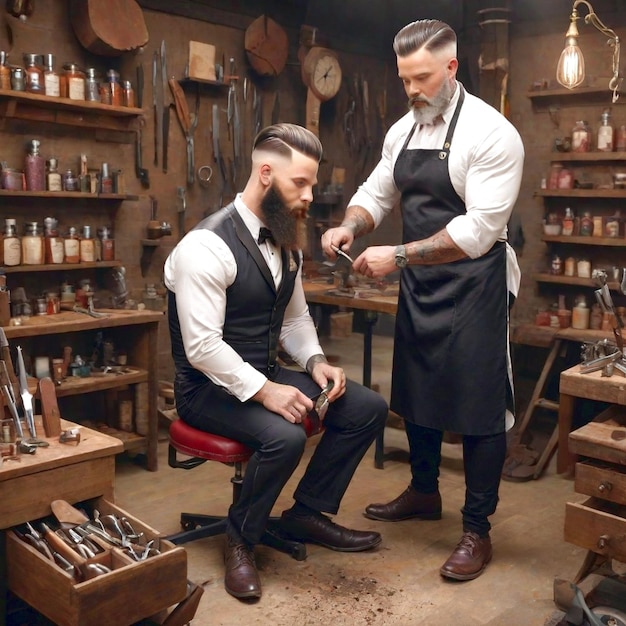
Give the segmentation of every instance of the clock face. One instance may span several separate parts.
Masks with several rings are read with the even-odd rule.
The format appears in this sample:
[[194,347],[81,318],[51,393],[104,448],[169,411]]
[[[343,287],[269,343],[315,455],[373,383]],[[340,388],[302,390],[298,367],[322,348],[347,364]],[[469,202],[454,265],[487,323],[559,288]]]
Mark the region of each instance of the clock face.
[[336,56],[327,51],[320,54],[318,49],[314,50],[309,54],[315,54],[314,58],[309,60],[310,74],[309,81],[309,85],[314,94],[323,101],[334,97],[340,89],[342,77],[341,67]]

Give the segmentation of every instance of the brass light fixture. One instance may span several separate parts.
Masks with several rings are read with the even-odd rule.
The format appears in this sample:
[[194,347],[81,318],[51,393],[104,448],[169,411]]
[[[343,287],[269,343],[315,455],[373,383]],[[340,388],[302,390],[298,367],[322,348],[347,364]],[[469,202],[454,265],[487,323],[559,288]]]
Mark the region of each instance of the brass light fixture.
[[585,78],[585,67],[582,52],[578,45],[579,34],[577,24],[579,17],[577,7],[582,4],[586,6],[588,13],[584,18],[585,23],[592,25],[608,38],[607,44],[613,47],[613,75],[609,82],[609,88],[613,93],[612,102],[616,102],[619,97],[618,91],[621,81],[619,74],[620,52],[620,41],[618,35],[601,21],[593,9],[592,5],[585,0],[575,0],[570,17],[570,24],[566,34],[566,43],[558,62],[556,76],[558,82],[568,89],[572,89],[582,84]]

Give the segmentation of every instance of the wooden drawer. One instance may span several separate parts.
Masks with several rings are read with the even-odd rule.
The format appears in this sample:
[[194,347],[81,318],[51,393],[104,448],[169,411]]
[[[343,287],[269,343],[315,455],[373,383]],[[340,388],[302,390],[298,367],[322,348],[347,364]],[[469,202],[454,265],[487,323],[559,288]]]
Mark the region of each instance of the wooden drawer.
[[626,504],[626,467],[598,462],[585,461],[576,464],[575,477],[575,492],[599,498],[619,504]]
[[110,554],[96,557],[111,567],[113,571],[83,582],[78,583],[68,574],[11,531],[7,533],[7,552],[8,588],[59,626],[84,626],[92,623],[101,626],[127,626],[167,608],[185,599],[187,592],[187,560],[186,551],[159,537],[158,532],[111,503],[101,498],[93,501],[93,505],[104,515],[109,513],[127,517],[137,532],[143,531],[147,540],[154,539],[161,553],[140,562],[133,561],[121,550],[112,547]]
[[612,503],[596,498],[591,498],[582,503],[567,503],[564,528],[564,537],[565,541],[602,555],[626,562],[626,506]]
[[600,414],[591,422],[569,434],[568,446],[571,453],[612,463],[626,465],[626,410],[624,406],[613,405]]

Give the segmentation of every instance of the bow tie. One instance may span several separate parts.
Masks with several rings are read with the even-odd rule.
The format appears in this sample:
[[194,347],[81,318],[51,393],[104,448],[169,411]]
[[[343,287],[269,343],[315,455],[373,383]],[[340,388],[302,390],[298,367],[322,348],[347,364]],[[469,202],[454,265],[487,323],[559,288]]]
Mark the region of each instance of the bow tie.
[[273,236],[271,231],[265,227],[261,227],[259,232],[258,241],[257,239],[259,245],[263,244],[268,239],[272,244],[276,245],[276,242]]

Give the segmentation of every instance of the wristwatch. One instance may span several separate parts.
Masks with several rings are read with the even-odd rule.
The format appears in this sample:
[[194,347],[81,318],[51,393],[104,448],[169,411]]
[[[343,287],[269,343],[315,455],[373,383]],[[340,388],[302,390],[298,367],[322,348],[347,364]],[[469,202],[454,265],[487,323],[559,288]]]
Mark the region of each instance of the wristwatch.
[[403,269],[408,265],[408,258],[406,254],[406,250],[405,245],[398,245],[395,249],[395,264],[398,268]]

